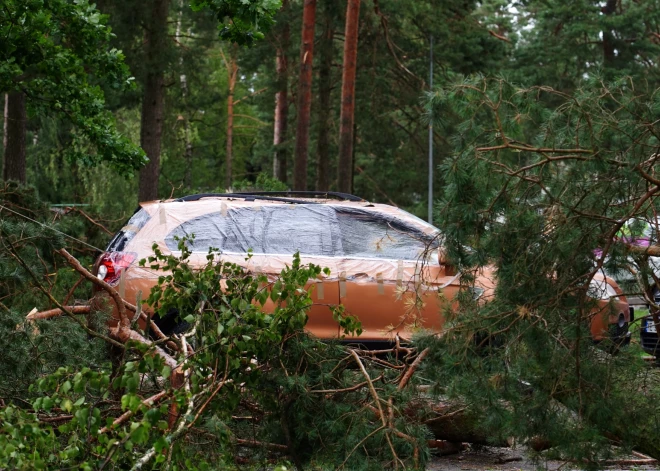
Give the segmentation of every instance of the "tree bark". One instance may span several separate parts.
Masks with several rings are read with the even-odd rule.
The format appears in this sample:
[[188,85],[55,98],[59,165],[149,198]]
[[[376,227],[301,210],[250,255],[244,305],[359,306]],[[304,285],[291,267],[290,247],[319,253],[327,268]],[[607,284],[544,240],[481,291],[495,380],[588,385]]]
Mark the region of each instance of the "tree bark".
[[4,136],[4,164],[3,177],[5,181],[10,180],[18,181],[22,183],[26,183],[26,127],[27,123],[26,100],[25,94],[21,92],[12,92],[5,95]]
[[431,414],[424,423],[433,434],[434,438],[438,440],[445,440],[456,443],[466,442],[483,445],[505,447],[509,446],[506,440],[485,433],[479,430],[479,420],[467,414],[464,408],[452,403],[436,402],[431,405]]
[[4,96],[4,103],[3,126],[3,156],[7,146],[8,122],[8,112],[9,98],[9,94],[5,93]]
[[316,11],[316,0],[304,0],[300,68],[298,91],[297,124],[295,154],[294,183],[293,190],[307,190],[307,168],[311,102],[313,49],[314,43],[314,31]]
[[225,59],[228,75],[228,83],[227,114],[226,150],[225,173],[225,188],[230,189],[232,182],[233,147],[234,94],[238,68],[236,60],[236,44],[233,44],[229,59]]
[[325,12],[325,24],[320,47],[319,90],[318,115],[317,162],[317,168],[316,191],[328,191],[330,186],[329,177],[329,132],[331,112],[330,100],[331,96],[331,73],[333,54],[333,45],[334,33],[331,14],[329,10],[331,0],[327,2]]
[[345,32],[344,59],[342,81],[342,90],[340,124],[338,171],[338,191],[349,193],[352,191],[353,169],[353,148],[354,126],[355,88],[359,12],[360,0],[348,0],[347,6]]
[[[603,57],[605,66],[613,66],[615,59],[615,52],[614,37],[611,31],[607,30],[603,30]],[[617,0],[607,0],[606,4],[601,9],[602,13],[608,16],[613,14],[616,12]]]
[[[185,116],[180,115],[178,119],[183,121],[184,141],[184,159],[185,163],[184,182],[184,187],[188,189],[192,188],[192,173],[193,147],[190,136],[190,125],[189,125],[187,100],[188,90],[187,78],[186,74],[180,74],[180,84],[184,107]],[[184,0],[179,0],[178,5],[179,8],[177,20],[175,36],[178,44],[181,40],[181,33],[184,4]],[[180,57],[179,64],[183,67],[183,57]]]
[[169,8],[169,0],[152,0],[151,13],[145,35],[146,43],[145,61],[147,65],[142,104],[141,129],[141,145],[149,160],[146,166],[141,170],[139,180],[139,201],[150,201],[158,198],[158,185],[160,170],[160,157],[165,93],[164,82],[165,67],[162,56],[162,51],[166,48],[167,32],[167,23]]
[[[274,147],[273,170],[273,174],[274,178],[286,183],[287,179],[287,151],[285,144],[287,140],[288,122],[288,62],[286,54],[290,41],[290,31],[289,24],[285,22],[282,27],[276,54],[277,91],[275,96],[274,135],[273,143]],[[283,0],[282,9],[287,8],[287,0]]]
[[183,123],[184,129],[184,143],[185,147],[184,156],[185,164],[186,166],[184,176],[184,186],[188,189],[192,188],[192,178],[193,156],[193,145],[190,136],[190,126],[187,117],[184,117]]

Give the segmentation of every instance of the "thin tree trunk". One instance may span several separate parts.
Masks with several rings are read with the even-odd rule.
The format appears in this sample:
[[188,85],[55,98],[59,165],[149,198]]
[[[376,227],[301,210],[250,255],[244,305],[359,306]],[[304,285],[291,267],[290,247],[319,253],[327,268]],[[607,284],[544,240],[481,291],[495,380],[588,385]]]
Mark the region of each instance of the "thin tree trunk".
[[[184,182],[185,188],[190,189],[192,185],[192,172],[193,146],[190,137],[190,127],[188,118],[187,95],[188,93],[187,78],[186,74],[181,73],[180,76],[180,83],[185,116],[181,115],[180,118],[183,122],[184,140],[184,159],[185,163]],[[182,41],[181,34],[183,12],[184,4],[184,0],[179,0],[178,5],[179,9],[177,19],[175,35],[178,44]],[[183,56],[178,60],[182,71],[184,70],[183,65]]]
[[[274,147],[273,170],[273,174],[274,178],[286,183],[287,179],[287,151],[285,144],[287,140],[288,122],[288,63],[286,53],[288,49],[290,40],[290,29],[288,23],[285,22],[282,27],[276,54],[277,91],[275,96],[274,135],[273,143]],[[287,8],[287,0],[283,1],[282,9]]]
[[25,94],[21,92],[12,92],[6,94],[5,103],[4,148],[4,166],[3,177],[5,181],[10,180],[15,180],[26,184],[26,128],[27,122],[26,101]]
[[340,124],[338,171],[338,187],[339,191],[348,193],[352,192],[353,168],[354,111],[355,103],[355,85],[359,14],[360,0],[348,0],[347,4],[345,33],[344,56]]
[[331,73],[333,54],[333,45],[334,33],[330,8],[330,3],[334,0],[328,0],[326,4],[325,15],[325,24],[320,49],[319,88],[318,117],[317,160],[317,170],[316,191],[328,191],[330,186],[329,177],[329,161],[330,157],[329,146],[329,132],[331,112],[330,102],[331,88]]
[[[603,47],[604,66],[613,66],[615,59],[615,52],[614,37],[611,31],[607,30],[603,30],[603,39],[602,43]],[[617,0],[607,0],[606,4],[601,9],[602,13],[608,16],[613,14],[616,12]]]
[[225,175],[225,188],[230,189],[232,182],[233,147],[234,93],[238,68],[236,60],[236,45],[234,44],[228,61],[225,57],[225,62],[227,67],[229,88],[227,102],[227,121]]
[[146,43],[146,60],[147,68],[142,105],[141,130],[141,145],[150,161],[140,172],[139,185],[139,201],[145,201],[158,199],[158,185],[160,170],[160,159],[165,90],[164,85],[164,67],[162,53],[166,46],[167,34],[167,23],[169,8],[169,0],[152,0],[151,16],[148,23],[148,28],[145,35]]
[[184,118],[184,129],[185,151],[184,155],[186,166],[184,177],[184,184],[187,189],[191,189],[192,185],[193,146],[190,137],[190,132],[188,120],[187,118]]
[[3,128],[3,154],[6,149],[7,145],[8,123],[8,112],[9,98],[9,94],[5,92],[4,99],[4,106],[3,123],[4,121]]
[[308,149],[311,105],[312,75],[315,18],[316,14],[316,0],[304,0],[300,68],[298,91],[297,124],[295,154],[294,183],[293,190],[307,190],[307,171]]

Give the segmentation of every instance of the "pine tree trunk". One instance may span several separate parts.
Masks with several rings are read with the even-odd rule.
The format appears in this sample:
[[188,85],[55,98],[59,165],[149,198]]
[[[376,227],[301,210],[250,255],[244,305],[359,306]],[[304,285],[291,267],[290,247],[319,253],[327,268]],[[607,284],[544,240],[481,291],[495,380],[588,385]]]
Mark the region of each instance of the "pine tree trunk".
[[193,146],[190,137],[190,128],[187,116],[184,120],[184,128],[185,150],[185,155],[184,155],[186,166],[184,177],[184,186],[189,190],[192,186]]
[[26,128],[27,122],[26,101],[25,94],[21,92],[6,93],[5,102],[4,151],[4,166],[3,177],[5,181],[10,180],[15,180],[26,184]]
[[[316,191],[328,191],[330,186],[329,177],[329,132],[331,112],[330,100],[331,90],[331,73],[333,54],[333,45],[334,33],[331,14],[329,10],[330,5],[326,5],[325,25],[320,47],[319,89],[318,116],[317,160],[317,170]],[[329,3],[334,0],[328,0]]]
[[355,86],[359,14],[360,0],[348,0],[346,16],[344,54],[344,59],[342,81],[342,90],[340,124],[338,171],[338,191],[349,193],[352,191],[353,169],[353,148],[354,126]]
[[152,0],[151,15],[145,35],[146,43],[146,58],[147,69],[144,87],[142,106],[141,129],[141,145],[149,160],[146,166],[141,170],[139,180],[139,201],[150,201],[158,198],[158,185],[160,170],[160,158],[163,121],[165,88],[164,87],[164,65],[161,55],[166,46],[167,34],[167,23],[169,8],[169,0]]
[[[178,118],[183,120],[184,142],[185,149],[184,154],[185,167],[184,178],[184,187],[189,190],[192,186],[192,173],[193,147],[190,136],[190,126],[187,114],[188,108],[187,103],[188,87],[186,74],[180,74],[180,84],[186,117],[185,115]],[[175,36],[178,44],[182,40],[181,33],[184,4],[184,0],[179,0],[178,5],[179,8],[177,20]],[[183,57],[180,57],[179,64],[183,67]]]
[[[610,30],[604,30],[602,43],[603,45],[603,58],[605,67],[613,66],[615,59],[615,53],[614,36]],[[616,12],[617,0],[607,0],[606,4],[600,10],[607,16],[611,15]]]
[[304,0],[300,70],[298,90],[297,124],[295,154],[294,183],[293,190],[307,190],[307,170],[308,150],[311,104],[313,51],[314,41],[314,31],[316,11],[316,0]]
[[[275,96],[274,135],[273,143],[274,147],[273,170],[273,174],[274,178],[286,183],[287,179],[287,151],[285,144],[287,139],[288,123],[288,63],[286,53],[288,49],[290,40],[290,29],[288,23],[283,23],[276,54],[277,91]],[[287,0],[283,1],[282,9],[287,8]]]
[[9,98],[9,94],[5,93],[4,96],[4,103],[3,126],[3,156],[7,146],[8,122],[8,112]]
[[226,64],[228,73],[228,82],[229,86],[227,102],[227,115],[226,150],[225,173],[225,188],[229,189],[232,184],[233,147],[234,95],[235,86],[238,68],[236,63],[235,50],[236,45],[233,45],[229,60]]

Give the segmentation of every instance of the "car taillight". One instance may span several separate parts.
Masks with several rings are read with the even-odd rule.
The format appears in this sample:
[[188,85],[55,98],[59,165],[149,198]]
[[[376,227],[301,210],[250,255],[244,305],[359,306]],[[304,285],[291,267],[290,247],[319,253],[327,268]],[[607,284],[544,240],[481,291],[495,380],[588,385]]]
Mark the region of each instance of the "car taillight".
[[137,254],[133,252],[110,252],[102,255],[99,265],[97,274],[98,278],[110,284],[114,284],[119,280],[122,270],[129,267],[134,262],[137,257]]

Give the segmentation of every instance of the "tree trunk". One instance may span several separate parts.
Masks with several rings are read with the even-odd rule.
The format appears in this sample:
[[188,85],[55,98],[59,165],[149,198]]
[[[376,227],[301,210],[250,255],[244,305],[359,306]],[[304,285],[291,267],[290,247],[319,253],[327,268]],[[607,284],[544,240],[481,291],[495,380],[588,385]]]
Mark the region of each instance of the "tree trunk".
[[334,33],[329,3],[334,0],[329,0],[326,5],[325,14],[325,25],[320,46],[319,88],[318,119],[317,160],[317,170],[316,191],[328,191],[330,186],[329,177],[329,131],[331,112],[330,100],[331,90],[331,73],[333,54],[333,45]]
[[505,439],[496,437],[479,430],[479,421],[465,412],[465,408],[455,403],[443,402],[437,402],[429,405],[431,405],[431,415],[423,422],[433,434],[434,438],[438,440],[445,440],[456,443],[467,442],[477,444],[504,447],[510,446]]
[[8,122],[8,114],[9,98],[9,94],[5,93],[4,95],[4,99],[3,130],[3,156],[7,146]]
[[[290,40],[290,29],[288,23],[285,22],[282,27],[276,54],[277,91],[275,96],[274,135],[273,143],[274,147],[273,172],[274,178],[286,183],[287,179],[287,151],[285,144],[287,140],[288,120],[288,63],[286,53],[288,49]],[[287,8],[287,0],[283,1],[282,9]]]
[[[605,67],[613,67],[615,60],[615,51],[614,36],[610,30],[603,30],[603,58]],[[601,9],[602,13],[608,16],[613,14],[616,12],[617,0],[607,0],[606,4]]]
[[143,94],[141,124],[141,145],[149,160],[146,166],[141,170],[139,180],[139,201],[150,201],[158,198],[158,185],[160,170],[160,157],[163,120],[165,90],[164,85],[164,64],[161,55],[166,46],[167,34],[167,23],[170,0],[152,0],[151,15],[145,35],[146,43],[146,52],[145,56],[147,68]]
[[185,152],[184,156],[186,167],[184,177],[184,186],[188,189],[192,188],[192,177],[193,155],[193,147],[190,136],[190,128],[187,116],[185,117],[183,122],[184,128]]
[[227,121],[225,175],[225,188],[229,189],[232,184],[233,145],[234,97],[234,93],[238,68],[236,60],[236,44],[234,44],[229,55],[229,61],[225,57],[225,62],[227,67],[229,88],[227,102]]
[[338,191],[349,193],[352,191],[353,167],[353,145],[354,127],[355,87],[359,12],[360,0],[348,0],[347,5],[345,32],[344,57],[342,84],[339,148],[338,171]]
[[25,94],[21,92],[12,92],[5,95],[4,136],[4,166],[3,177],[5,181],[10,180],[15,180],[26,184],[26,127],[27,123],[26,100]]
[[[184,141],[184,159],[185,163],[184,182],[184,187],[189,190],[192,186],[192,173],[193,147],[190,136],[190,124],[189,126],[187,99],[188,91],[187,78],[186,74],[180,74],[180,84],[184,107],[184,115],[180,115],[178,119],[183,121]],[[181,32],[184,4],[184,0],[179,0],[178,5],[179,9],[178,13],[175,36],[178,44],[182,41]],[[186,70],[183,67],[183,57],[180,57],[179,62],[182,70]]]
[[316,5],[316,0],[304,0],[300,70],[298,90],[297,124],[295,154],[294,184],[293,190],[307,190],[307,168],[311,102],[312,80],[312,70]]

